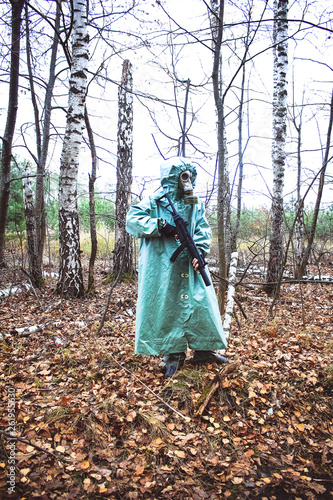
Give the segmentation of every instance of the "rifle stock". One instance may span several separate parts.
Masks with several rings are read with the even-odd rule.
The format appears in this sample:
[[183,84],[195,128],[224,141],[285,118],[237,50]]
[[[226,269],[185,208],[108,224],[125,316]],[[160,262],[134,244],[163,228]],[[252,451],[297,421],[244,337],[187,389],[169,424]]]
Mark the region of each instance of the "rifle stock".
[[163,194],[157,201],[161,200],[162,198],[166,198],[168,202],[168,206],[171,208],[170,212],[173,218],[177,231],[178,238],[180,242],[180,245],[173,254],[170,259],[171,262],[175,262],[180,253],[186,248],[187,248],[192,258],[192,260],[197,258],[198,264],[198,270],[201,275],[206,286],[210,286],[211,282],[205,269],[206,263],[199,251],[188,229],[186,222],[180,214],[178,214],[170,197],[168,193]]

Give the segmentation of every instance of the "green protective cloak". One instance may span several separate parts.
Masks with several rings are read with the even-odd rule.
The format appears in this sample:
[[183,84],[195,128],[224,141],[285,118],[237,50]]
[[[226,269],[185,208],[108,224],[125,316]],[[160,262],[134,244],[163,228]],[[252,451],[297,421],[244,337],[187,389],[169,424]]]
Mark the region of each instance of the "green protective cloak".
[[188,251],[184,249],[173,264],[169,259],[180,244],[175,239],[162,236],[159,230],[159,221],[164,220],[174,225],[173,219],[167,208],[167,201],[164,199],[157,201],[167,190],[177,211],[188,223],[188,228],[197,247],[204,257],[209,253],[212,236],[211,230],[205,216],[205,210],[202,201],[192,205],[184,204],[183,194],[178,187],[179,174],[186,169],[192,171],[192,184],[195,184],[196,170],[186,159],[177,157],[166,161],[161,166],[161,183],[163,190],[131,207],[127,215],[126,229],[132,235],[140,239],[138,298],[136,316],[135,353],[153,355],[186,352],[188,346],[194,350],[214,350],[223,349],[227,347],[216,296],[213,286],[206,286],[200,274],[194,271]]

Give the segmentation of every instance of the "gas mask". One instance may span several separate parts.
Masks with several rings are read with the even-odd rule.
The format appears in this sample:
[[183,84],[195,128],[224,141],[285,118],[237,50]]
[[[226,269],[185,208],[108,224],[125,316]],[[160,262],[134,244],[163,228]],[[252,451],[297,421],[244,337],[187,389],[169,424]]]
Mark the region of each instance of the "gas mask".
[[192,173],[188,170],[184,170],[179,176],[178,186],[184,193],[184,203],[187,204],[197,204],[198,202],[198,197],[193,194],[192,177]]

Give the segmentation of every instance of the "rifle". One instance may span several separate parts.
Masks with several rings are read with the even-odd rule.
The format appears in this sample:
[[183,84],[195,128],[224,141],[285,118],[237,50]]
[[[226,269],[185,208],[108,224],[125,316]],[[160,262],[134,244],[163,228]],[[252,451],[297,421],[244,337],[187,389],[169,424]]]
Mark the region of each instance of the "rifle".
[[[198,270],[201,275],[206,286],[211,285],[211,282],[206,272],[205,267],[206,263],[199,251],[188,229],[187,223],[180,214],[178,214],[170,197],[168,193],[165,193],[164,195],[157,199],[157,202],[163,198],[167,198],[168,204],[166,208],[168,212],[172,215],[177,231],[178,238],[180,242],[180,245],[171,256],[170,261],[174,262],[182,251],[187,248],[193,260],[193,259],[197,259],[198,263]],[[171,210],[168,210],[169,206]]]

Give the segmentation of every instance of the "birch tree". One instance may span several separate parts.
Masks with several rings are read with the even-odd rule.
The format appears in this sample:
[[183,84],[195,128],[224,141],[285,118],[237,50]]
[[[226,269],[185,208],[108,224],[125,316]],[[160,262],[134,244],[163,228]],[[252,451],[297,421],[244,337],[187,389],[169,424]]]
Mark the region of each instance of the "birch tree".
[[133,96],[132,91],[133,84],[131,68],[131,64],[129,60],[124,60],[121,83],[119,87],[118,100],[119,111],[118,118],[117,180],[116,197],[116,213],[115,236],[115,243],[113,265],[113,274],[117,276],[119,272],[133,274],[133,268],[132,237],[126,232],[126,215],[131,203],[132,173],[133,133]]
[[30,172],[30,164],[29,161],[26,165],[23,177],[24,206],[25,212],[25,217],[27,240],[28,257],[29,265],[30,278],[34,286],[39,287],[41,286],[43,281],[41,267],[41,262],[39,257],[37,240],[36,223],[33,191],[31,185]]
[[36,134],[36,147],[37,155],[35,159],[37,166],[36,191],[35,200],[36,224],[39,258],[42,262],[44,244],[46,232],[45,202],[44,199],[44,180],[49,147],[51,122],[52,104],[53,92],[56,80],[56,65],[59,40],[59,34],[61,11],[60,2],[56,2],[56,9],[54,25],[54,29],[49,67],[48,81],[45,84],[45,91],[43,107],[43,117],[41,121],[38,100],[38,96],[35,90],[35,77],[32,65],[32,54],[33,48],[30,42],[29,13],[29,7],[26,3],[25,9],[26,27],[26,46],[27,64],[29,83],[34,114],[34,122]]
[[79,161],[79,156],[84,125],[85,100],[86,96],[89,37],[86,22],[87,0],[73,0],[72,9],[73,24],[71,69],[70,74],[67,119],[60,164],[59,195],[59,242],[60,262],[59,279],[57,285],[57,293],[65,297],[79,297],[84,293],[82,270],[80,256],[79,222],[77,208],[77,185]]
[[18,106],[19,75],[20,57],[21,16],[24,4],[24,0],[11,0],[11,56],[10,69],[9,94],[6,125],[2,141],[1,162],[0,208],[0,267],[5,265],[4,258],[5,236],[9,197],[10,193],[10,172],[12,156],[12,146],[16,122]]
[[299,115],[299,119],[297,120],[295,109],[295,102],[292,111],[292,123],[296,131],[297,137],[297,171],[296,192],[295,211],[296,215],[295,228],[295,256],[294,277],[297,279],[301,279],[303,275],[302,264],[304,253],[304,201],[301,196],[302,165],[301,151],[302,143],[302,122],[304,108],[302,103],[301,109]]
[[266,292],[270,295],[274,293],[276,286],[283,259],[283,235],[282,231],[283,215],[283,194],[286,154],[285,148],[286,136],[287,102],[287,81],[288,59],[288,43],[287,39],[288,35],[288,0],[274,0],[274,7],[273,49],[274,63],[273,115],[273,136],[272,155],[273,177],[273,187],[271,213],[271,220],[269,258],[267,273],[267,281],[265,287]]

